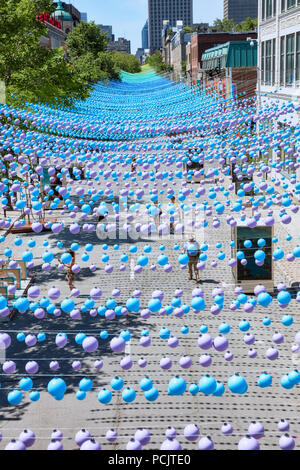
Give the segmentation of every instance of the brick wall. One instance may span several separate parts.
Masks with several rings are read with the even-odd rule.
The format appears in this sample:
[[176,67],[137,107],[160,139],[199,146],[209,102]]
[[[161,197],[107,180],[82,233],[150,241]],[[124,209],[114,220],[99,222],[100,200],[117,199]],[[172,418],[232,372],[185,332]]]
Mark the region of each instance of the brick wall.
[[[256,92],[257,82],[257,71],[256,67],[249,67],[245,68],[232,68],[232,83],[235,84],[236,88],[237,97],[245,99],[255,96]],[[246,93],[244,96],[244,91]]]
[[208,49],[212,48],[220,44],[224,44],[230,41],[245,41],[249,37],[256,39],[258,34],[255,32],[238,33],[222,32],[218,33],[201,33],[193,35],[191,39],[191,51],[192,73],[192,77],[193,81],[197,80],[198,75],[199,63],[201,69],[202,67],[201,58],[203,53]]

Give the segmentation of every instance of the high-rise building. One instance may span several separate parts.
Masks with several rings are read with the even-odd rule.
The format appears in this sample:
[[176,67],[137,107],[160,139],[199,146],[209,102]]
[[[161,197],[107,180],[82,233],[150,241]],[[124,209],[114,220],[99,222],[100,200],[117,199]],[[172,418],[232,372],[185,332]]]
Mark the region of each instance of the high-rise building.
[[118,38],[118,40],[116,41],[109,42],[108,47],[108,51],[115,51],[131,54],[131,43],[130,41],[125,39],[126,38]]
[[243,22],[247,17],[254,18],[258,18],[258,0],[224,0],[224,19],[230,19],[234,20],[235,24]]
[[147,20],[142,30],[142,49],[149,49],[149,35],[148,20]]
[[115,40],[114,36],[112,32],[112,26],[110,25],[103,25],[101,24],[99,25],[102,31],[107,33],[107,37],[110,43],[111,42]]
[[170,27],[175,27],[178,20],[183,20],[183,26],[188,26],[192,27],[193,23],[193,0],[148,0],[148,10],[149,32],[149,47],[152,52],[161,49],[162,43],[162,38],[163,20],[169,20]]
[[88,20],[87,13],[85,12],[80,12],[81,20],[81,21],[88,22]]

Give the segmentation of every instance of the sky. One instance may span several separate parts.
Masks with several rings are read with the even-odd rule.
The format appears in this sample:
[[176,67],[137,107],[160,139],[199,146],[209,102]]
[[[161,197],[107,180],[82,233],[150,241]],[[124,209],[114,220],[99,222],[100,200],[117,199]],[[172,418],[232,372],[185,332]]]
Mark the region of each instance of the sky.
[[[138,47],[141,47],[141,31],[148,16],[148,0],[73,0],[69,1],[81,12],[87,12],[88,16],[88,21],[95,21],[96,24],[112,25],[116,38],[121,37],[131,40],[131,51],[134,55]],[[223,0],[194,0],[194,23],[206,22],[207,23],[212,23],[214,19],[223,17]]]

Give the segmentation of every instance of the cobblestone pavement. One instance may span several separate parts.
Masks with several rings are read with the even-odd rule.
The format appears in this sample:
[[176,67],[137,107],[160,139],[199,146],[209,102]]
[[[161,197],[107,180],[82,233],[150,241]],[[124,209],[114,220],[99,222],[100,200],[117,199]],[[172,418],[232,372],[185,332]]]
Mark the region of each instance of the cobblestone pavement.
[[[1,375],[0,406],[0,427],[3,437],[0,449],[4,448],[10,438],[16,438],[22,429],[31,428],[38,438],[33,449],[47,449],[52,429],[59,429],[64,433],[64,449],[75,449],[74,436],[79,429],[86,428],[97,438],[103,449],[124,449],[138,427],[150,429],[152,437],[148,449],[159,449],[167,426],[176,427],[183,449],[197,449],[197,443],[189,443],[183,436],[184,427],[191,422],[198,425],[202,436],[211,435],[217,449],[236,449],[238,441],[246,434],[250,421],[259,420],[265,427],[266,435],[260,442],[262,449],[277,449],[281,433],[276,428],[281,417],[289,420],[292,434],[296,440],[296,448],[300,449],[300,401],[297,388],[287,390],[280,386],[280,377],[297,366],[300,358],[290,352],[294,337],[300,326],[299,306],[294,299],[284,311],[279,308],[276,298],[269,308],[256,307],[252,313],[245,313],[242,308],[234,312],[228,308],[234,296],[234,281],[229,266],[231,231],[224,214],[220,228],[214,229],[209,216],[209,225],[198,236],[210,244],[206,268],[201,275],[207,309],[199,314],[190,313],[182,318],[153,314],[146,321],[137,313],[109,321],[99,315],[93,318],[87,313],[82,314],[80,320],[72,320],[66,313],[56,318],[49,314],[42,320],[35,319],[33,314],[17,315],[2,327],[13,332],[13,341],[6,358],[17,361],[17,372],[12,376]],[[88,262],[79,262],[82,269],[74,284],[80,289],[80,296],[74,301],[81,306],[93,286],[99,286],[104,293],[97,306],[105,303],[115,287],[122,291],[117,303],[123,305],[136,289],[142,290],[141,309],[146,307],[155,288],[164,291],[164,305],[170,303],[178,286],[184,290],[183,301],[189,305],[196,281],[188,281],[187,271],[180,269],[173,246],[178,240],[162,240],[157,236],[149,241],[152,248],[148,265],[141,274],[136,274],[133,268],[147,241],[146,237],[135,242],[139,252],[130,258],[125,272],[119,271],[121,253],[127,252],[132,244],[132,240],[110,240],[108,253],[114,269],[113,274],[105,274],[101,243],[94,232],[72,236],[66,227],[58,236],[50,232],[34,235],[38,246],[34,249],[36,266],[31,272],[36,276],[35,283],[41,288],[41,296],[46,295],[51,285],[60,285],[63,300],[69,293],[64,273],[58,273],[55,266],[48,274],[41,271],[43,243],[46,239],[55,255],[64,251],[55,245],[61,240],[67,248],[73,240],[80,243],[79,260],[86,243],[94,243],[95,247]],[[227,389],[222,397],[205,396],[201,393],[194,396],[187,392],[181,397],[168,396],[168,381],[177,374],[185,379],[189,386],[208,373],[226,385],[228,378],[235,373],[243,374],[249,386],[248,392],[243,396],[234,395]],[[231,326],[228,349],[235,355],[232,362],[224,361],[224,353],[211,349],[212,364],[207,370],[199,364],[199,356],[204,353],[197,345],[200,325],[206,324],[212,337],[219,335],[218,326],[225,321]],[[41,399],[33,404],[29,399],[28,392],[24,392],[24,399],[18,407],[10,407],[5,396],[26,373],[23,366],[30,359],[37,360],[41,369],[33,378],[34,388],[41,391]],[[104,387],[109,388],[110,380],[116,375],[123,376],[125,385],[134,388],[137,393],[136,400],[128,405],[121,399],[121,392],[114,392],[111,404],[103,405],[97,401],[98,391]],[[82,331],[99,336],[99,348],[95,353],[87,354],[74,341],[75,334]],[[67,382],[67,392],[63,401],[55,401],[46,391],[48,381],[59,374]],[[111,354],[109,339],[126,328],[132,333],[131,341],[127,344],[125,354]],[[46,331],[47,340],[29,349],[15,339],[17,331],[32,332]],[[237,326],[242,319],[249,319],[256,342],[252,347],[258,351],[256,360],[248,357],[249,348],[243,340],[244,335]],[[146,401],[138,383],[145,376],[149,376],[159,391],[159,398],[153,403]],[[224,310],[217,316],[211,315],[210,308],[213,303],[211,291],[221,285],[225,291]],[[264,353],[272,344],[272,337],[275,331],[283,332],[285,341],[279,347],[279,359],[272,363]],[[160,267],[153,273],[149,267],[159,256],[162,242],[174,271],[167,273]],[[83,402],[74,397],[81,377],[91,377],[94,386]],[[172,349],[158,335],[162,327],[167,327],[179,340],[178,348]],[[257,386],[257,379],[264,370],[273,376],[273,387],[263,389]],[[282,281],[288,282],[290,264],[275,268],[275,283]],[[220,250],[216,248],[217,242],[222,242],[226,258],[214,268],[210,265]],[[55,346],[55,335],[59,332],[68,333],[68,345],[62,349]],[[139,344],[140,334],[145,327],[150,331],[151,346],[146,348]],[[115,444],[110,444],[104,439],[106,431],[111,428],[117,430],[119,437]],[[125,373],[120,366],[120,358],[130,355],[134,366]],[[163,356],[168,356],[174,362],[171,370],[163,371],[158,364]],[[180,367],[179,358],[188,354],[193,360],[192,368],[185,370]],[[222,436],[221,427],[224,422],[232,423],[234,430],[233,436]],[[282,326],[281,316],[289,312],[295,321],[291,327]],[[20,255],[31,235],[23,235],[23,247],[14,247],[14,257]],[[58,360],[61,368],[56,373],[49,370],[50,360]],[[82,368],[78,373],[72,370],[71,363],[77,359],[82,361]],[[103,370],[97,371],[93,366],[94,360],[102,358],[104,362]],[[282,240],[286,236],[285,227],[277,223],[276,230]],[[147,360],[148,366],[141,370],[137,363],[142,356]],[[110,335],[107,340],[100,340],[99,333],[106,328]],[[273,322],[269,327],[263,325],[262,320],[267,314]],[[9,234],[4,245],[11,246],[15,235]],[[64,219],[67,227],[71,220],[57,212],[56,218]],[[180,330],[183,325],[189,325],[189,334],[183,335]],[[88,267],[94,262],[98,270],[92,274]],[[121,248],[117,251],[112,248],[118,242]],[[295,271],[291,278],[298,281]]]

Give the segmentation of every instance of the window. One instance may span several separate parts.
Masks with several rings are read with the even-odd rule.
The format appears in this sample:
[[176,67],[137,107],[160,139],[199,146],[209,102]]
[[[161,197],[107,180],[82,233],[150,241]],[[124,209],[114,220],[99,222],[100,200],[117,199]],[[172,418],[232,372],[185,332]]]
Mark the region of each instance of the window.
[[286,84],[287,86],[291,86],[294,82],[294,71],[295,57],[294,58],[295,51],[295,34],[291,34],[286,37]]
[[284,12],[286,8],[286,0],[281,0],[281,12]]
[[272,85],[275,85],[276,83],[276,72],[275,74],[276,66],[276,39],[273,39],[272,48]]
[[300,80],[300,32],[297,32],[296,41],[296,81],[299,82]]
[[266,17],[268,18],[272,16],[272,0],[267,0],[267,2]]
[[262,42],[261,47],[261,81],[264,85],[265,81],[265,42]]
[[265,2],[267,0],[262,0],[262,20],[266,19],[265,18],[265,5],[266,7]]
[[272,40],[268,40],[265,44],[265,84],[267,85],[271,85],[271,73],[272,67],[271,69],[272,57]]
[[282,38],[281,36],[280,47],[280,85],[284,86],[285,82],[284,78],[285,76],[285,36],[283,36]]
[[292,8],[296,5],[296,0],[287,0],[287,9]]

